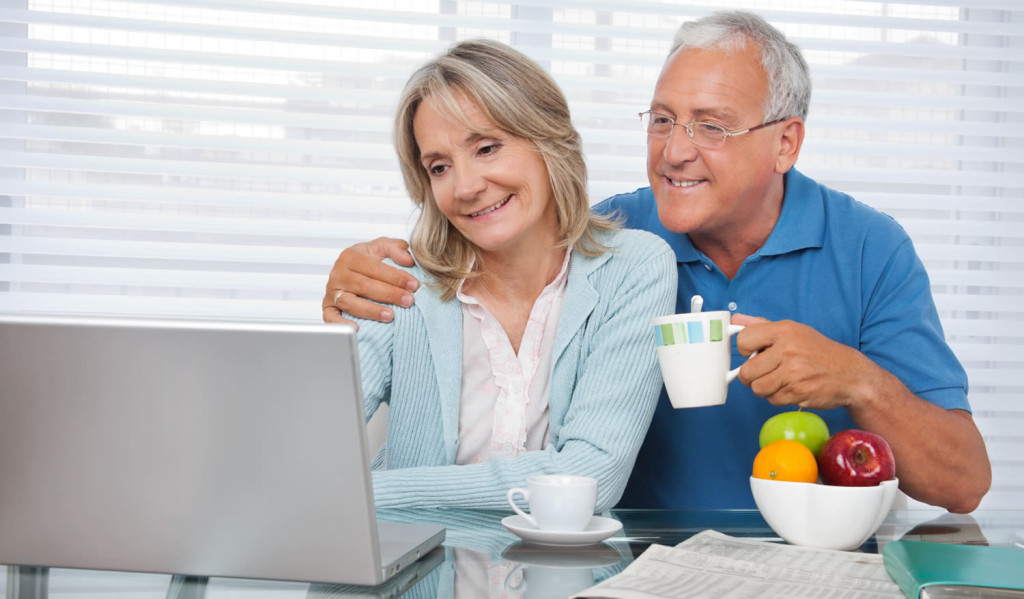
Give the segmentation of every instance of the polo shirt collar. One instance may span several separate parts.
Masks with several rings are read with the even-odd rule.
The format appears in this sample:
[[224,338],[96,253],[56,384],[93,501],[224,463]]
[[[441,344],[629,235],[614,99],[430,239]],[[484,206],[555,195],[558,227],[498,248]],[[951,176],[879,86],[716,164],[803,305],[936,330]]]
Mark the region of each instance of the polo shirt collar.
[[825,229],[825,217],[824,196],[816,182],[793,168],[785,176],[785,191],[782,209],[779,219],[764,245],[757,253],[761,255],[780,255],[805,249],[822,247],[824,243]]

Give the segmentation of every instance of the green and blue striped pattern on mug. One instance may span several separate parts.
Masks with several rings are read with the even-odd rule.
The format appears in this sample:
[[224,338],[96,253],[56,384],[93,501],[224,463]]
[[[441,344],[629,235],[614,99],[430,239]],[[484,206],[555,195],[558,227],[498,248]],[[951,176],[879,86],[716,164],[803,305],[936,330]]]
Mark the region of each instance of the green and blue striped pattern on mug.
[[[719,319],[714,320],[669,323],[655,326],[657,345],[662,346],[710,342],[723,342],[723,321]],[[709,326],[704,327],[705,323]]]

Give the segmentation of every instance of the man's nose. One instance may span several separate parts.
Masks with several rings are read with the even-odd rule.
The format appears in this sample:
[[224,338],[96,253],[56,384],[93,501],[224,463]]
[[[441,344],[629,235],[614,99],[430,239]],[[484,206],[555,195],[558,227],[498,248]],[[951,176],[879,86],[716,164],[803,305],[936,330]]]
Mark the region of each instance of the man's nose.
[[696,145],[692,142],[684,125],[680,124],[676,124],[668,136],[664,140],[663,156],[666,161],[671,164],[676,164],[693,160],[696,156],[698,151]]

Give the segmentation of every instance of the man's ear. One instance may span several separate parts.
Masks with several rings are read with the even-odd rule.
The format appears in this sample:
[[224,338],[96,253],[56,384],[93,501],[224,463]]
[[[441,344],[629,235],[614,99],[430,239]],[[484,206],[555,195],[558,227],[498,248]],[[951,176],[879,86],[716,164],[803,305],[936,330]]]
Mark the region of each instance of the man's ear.
[[796,162],[801,149],[805,134],[804,121],[799,117],[793,117],[780,124],[780,133],[777,159],[776,164],[776,173],[783,174],[788,172]]

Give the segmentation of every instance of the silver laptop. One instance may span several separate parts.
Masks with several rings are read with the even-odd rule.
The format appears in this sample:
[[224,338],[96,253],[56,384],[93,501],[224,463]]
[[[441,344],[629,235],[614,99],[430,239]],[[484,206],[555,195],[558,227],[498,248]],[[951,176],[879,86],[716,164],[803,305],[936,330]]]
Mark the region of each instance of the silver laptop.
[[378,522],[374,506],[354,329],[341,325],[290,325],[102,320],[0,316],[0,563],[367,585],[382,584],[444,541],[443,526]]

